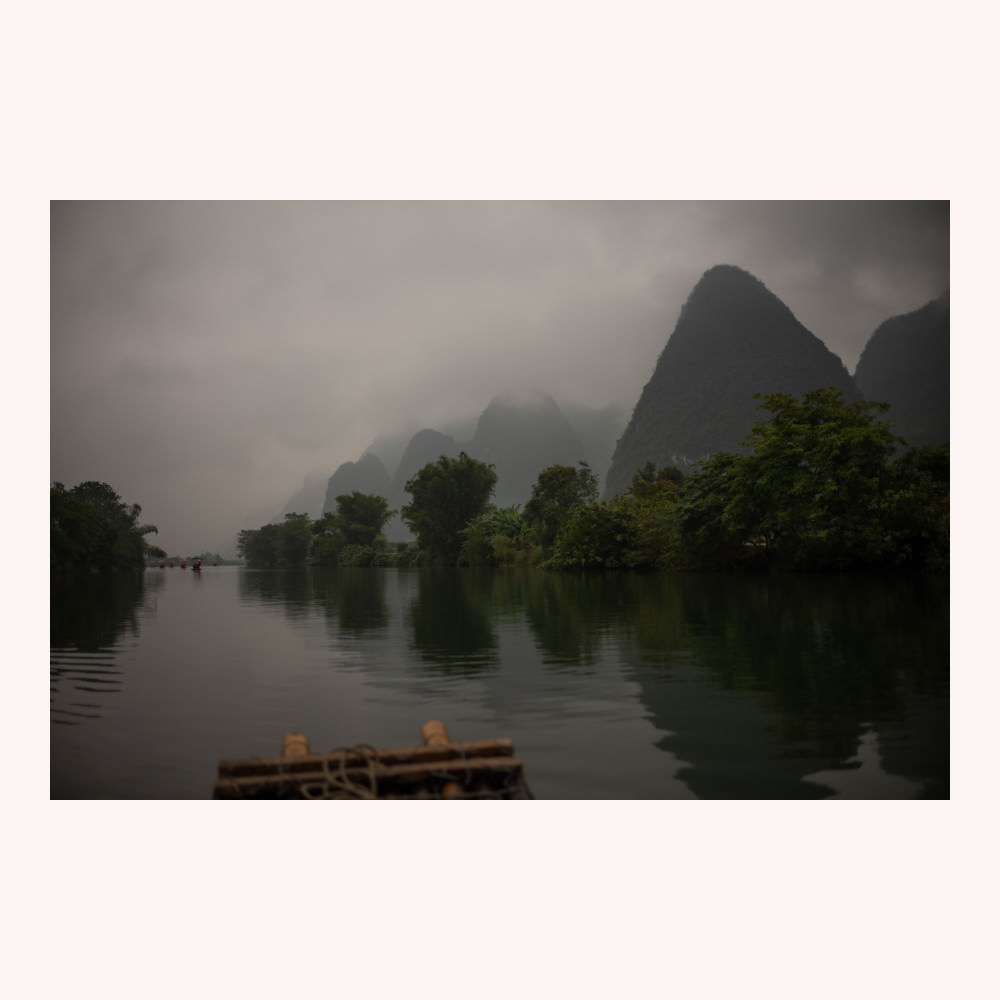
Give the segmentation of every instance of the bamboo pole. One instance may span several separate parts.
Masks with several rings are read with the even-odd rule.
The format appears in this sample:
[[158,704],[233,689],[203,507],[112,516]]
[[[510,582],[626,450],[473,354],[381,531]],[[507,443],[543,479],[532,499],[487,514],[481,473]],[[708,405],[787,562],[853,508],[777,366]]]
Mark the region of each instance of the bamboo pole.
[[434,746],[448,744],[452,742],[446,728],[442,722],[436,720],[432,720],[425,723],[421,728],[421,736],[424,746]]
[[282,749],[282,757],[287,758],[301,757],[309,755],[310,751],[308,738],[304,734],[296,732],[290,732],[284,737]]
[[[437,720],[430,720],[421,727],[421,736],[425,746],[437,746],[450,744],[451,740],[446,728],[443,723]],[[450,780],[444,784],[441,791],[441,798],[446,799],[462,798],[462,789],[460,784]]]

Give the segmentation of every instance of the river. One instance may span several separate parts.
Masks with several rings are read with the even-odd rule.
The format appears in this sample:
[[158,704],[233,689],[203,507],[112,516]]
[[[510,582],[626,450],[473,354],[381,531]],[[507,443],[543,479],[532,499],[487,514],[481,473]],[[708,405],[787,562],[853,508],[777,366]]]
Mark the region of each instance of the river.
[[178,568],[50,583],[51,799],[195,799],[211,797],[219,759],[277,755],[286,731],[304,731],[315,751],[359,743],[389,747],[417,744],[422,722],[440,718],[456,741],[511,737],[533,794],[540,799],[653,799],[948,798],[950,794],[949,669],[949,585],[946,577],[681,574],[569,574],[516,570],[312,569],[274,572],[205,566],[200,574]]

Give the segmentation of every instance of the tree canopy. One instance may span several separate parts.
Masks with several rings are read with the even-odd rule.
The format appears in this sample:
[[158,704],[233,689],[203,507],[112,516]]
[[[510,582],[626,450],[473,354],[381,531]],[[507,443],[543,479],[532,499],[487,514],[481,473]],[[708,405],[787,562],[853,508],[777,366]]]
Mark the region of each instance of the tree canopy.
[[463,543],[462,532],[470,520],[484,513],[496,486],[497,476],[493,466],[479,461],[462,452],[456,459],[443,455],[435,462],[427,464],[407,482],[405,488],[412,495],[412,501],[401,509],[402,519],[416,535],[419,545],[434,558],[446,563],[457,563]]
[[[786,394],[758,394],[761,404],[772,416],[755,424],[747,440],[752,452],[743,456],[719,452],[706,461],[686,480],[679,512],[679,526],[685,550],[695,562],[713,564],[760,561],[773,565],[815,568],[906,564],[914,560],[916,541],[934,535],[937,546],[947,548],[947,459],[932,461],[896,456],[904,443],[882,418],[889,405],[869,402],[846,403],[838,389],[808,391],[799,399]],[[922,513],[914,499],[917,494],[928,504]]]
[[127,504],[111,486],[103,482],[87,481],[67,491],[62,483],[56,482],[50,486],[50,566],[53,571],[86,570],[107,571],[121,569],[143,569],[148,555],[161,552],[146,541],[146,535],[158,533],[155,525],[140,523],[141,508],[139,504]]
[[545,469],[539,474],[523,513],[524,521],[534,533],[536,541],[542,546],[543,551],[548,551],[567,521],[572,510],[577,506],[595,501],[598,495],[598,480],[587,462],[580,462],[578,467],[556,464]]

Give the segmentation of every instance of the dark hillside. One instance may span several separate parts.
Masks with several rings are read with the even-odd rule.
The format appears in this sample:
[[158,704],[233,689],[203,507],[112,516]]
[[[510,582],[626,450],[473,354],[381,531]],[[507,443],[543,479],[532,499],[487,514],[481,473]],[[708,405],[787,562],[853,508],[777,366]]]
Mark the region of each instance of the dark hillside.
[[367,453],[357,462],[348,462],[341,465],[329,479],[323,513],[333,512],[337,510],[336,497],[356,491],[366,494],[374,494],[388,498],[390,487],[390,480],[384,465],[379,457],[371,453]]
[[943,444],[950,440],[950,295],[946,294],[911,313],[891,318],[880,325],[872,335],[860,357],[855,374],[855,382],[866,399],[889,403],[895,431],[914,446]]
[[443,455],[454,458],[459,455],[461,447],[451,436],[432,429],[422,429],[412,436],[403,453],[392,479],[387,497],[391,508],[397,512],[386,525],[385,536],[394,541],[410,541],[413,537],[409,529],[402,521],[398,513],[403,506],[411,502],[412,497],[405,489],[405,484],[427,464],[435,462]]
[[750,428],[761,416],[753,394],[779,392],[798,395],[811,389],[835,387],[851,402],[860,396],[841,360],[797,320],[789,308],[758,279],[740,268],[721,264],[707,271],[693,290],[617,445],[607,478],[605,496],[614,496],[629,488],[633,476],[648,460],[661,465],[689,466],[717,451],[740,451]]
[[313,519],[317,519],[322,515],[328,482],[328,478],[307,476],[301,489],[291,497],[277,517],[272,519],[272,523],[280,523],[284,521],[284,515],[288,513],[306,513]]

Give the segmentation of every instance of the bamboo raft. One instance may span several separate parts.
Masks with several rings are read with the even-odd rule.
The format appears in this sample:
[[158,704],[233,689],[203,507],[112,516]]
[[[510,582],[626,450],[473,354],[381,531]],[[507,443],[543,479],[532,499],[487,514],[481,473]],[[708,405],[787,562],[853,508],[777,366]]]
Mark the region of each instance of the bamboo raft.
[[477,798],[528,799],[533,797],[524,779],[522,761],[514,755],[512,740],[504,738],[472,742],[452,742],[443,723],[430,720],[421,729],[422,745],[381,750],[365,745],[333,749],[327,753],[312,753],[307,736],[294,731],[285,736],[280,757],[221,760],[213,797],[217,799],[437,799],[473,799]]

